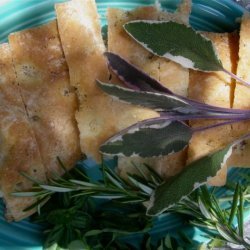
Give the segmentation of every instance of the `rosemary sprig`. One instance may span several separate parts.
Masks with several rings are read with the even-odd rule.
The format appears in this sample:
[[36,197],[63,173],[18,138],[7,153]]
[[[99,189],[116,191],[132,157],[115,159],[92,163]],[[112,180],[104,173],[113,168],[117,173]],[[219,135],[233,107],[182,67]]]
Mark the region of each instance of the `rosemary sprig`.
[[[50,180],[49,184],[44,185],[37,183],[31,191],[27,192],[17,193],[13,194],[22,197],[26,195],[36,197],[39,201],[34,205],[38,205],[41,198],[46,194],[46,198],[51,200],[45,206],[41,208],[41,213],[34,217],[35,222],[41,223],[45,223],[47,228],[45,231],[46,239],[44,244],[45,248],[57,245],[57,247],[66,248],[71,244],[78,244],[84,249],[133,249],[130,247],[126,247],[126,243],[120,242],[119,238],[127,234],[147,232],[152,226],[153,218],[146,216],[146,208],[141,204],[145,201],[149,199],[149,193],[159,182],[160,178],[157,174],[149,175],[147,179],[136,176],[129,176],[129,181],[122,180],[114,171],[110,169],[103,163],[101,168],[103,180],[96,181],[90,180],[83,170],[79,168],[75,168],[64,176],[56,180]],[[92,198],[105,198],[100,200],[101,204],[94,202]],[[145,184],[148,180],[148,185]]]
[[[119,239],[123,236],[137,232],[146,233],[152,228],[152,217],[146,216],[146,207],[152,193],[157,187],[163,183],[163,180],[153,169],[146,165],[140,167],[136,166],[138,175],[128,175],[128,180],[123,179],[113,170],[103,163],[101,168],[102,174],[102,179],[97,181],[91,180],[81,168],[75,168],[64,176],[56,180],[52,179],[46,185],[35,182],[34,187],[26,192],[19,192],[12,194],[21,197],[28,196],[36,197],[37,201],[32,207],[37,206],[46,200],[50,200],[41,210],[41,214],[36,216],[36,221],[40,223],[47,223],[45,247],[57,244],[61,247],[66,247],[73,242],[78,241],[91,249],[119,249],[134,249]],[[214,190],[209,189],[205,186],[195,190],[192,194],[184,198],[173,207],[165,212],[186,215],[190,224],[207,230],[213,240],[211,244],[222,241],[244,246],[246,249],[250,249],[249,239],[244,236],[244,206],[249,200],[250,190],[248,185],[237,184],[233,194],[220,198],[215,197]],[[96,205],[92,198],[101,198],[101,206]],[[248,176],[245,183],[249,183]],[[166,239],[160,243],[166,243]],[[238,227],[234,226],[237,221]]]
[[134,175],[128,174],[128,180],[121,179],[115,171],[110,169],[105,163],[102,163],[101,172],[102,170],[102,180],[92,182],[82,169],[76,168],[71,171],[71,174],[66,173],[65,177],[61,177],[57,179],[53,179],[49,180],[48,184],[42,184],[35,182],[35,186],[31,190],[24,192],[16,192],[11,195],[22,197],[35,197],[39,200],[51,197],[54,193],[71,193],[72,197],[85,196],[89,196],[95,198],[101,198],[112,199],[124,203],[142,203],[149,200],[151,194],[155,188],[163,182],[163,179],[148,166],[144,165],[144,171],[140,170],[141,175]]
[[[223,208],[225,204],[223,199],[219,199],[211,192],[210,192],[206,186],[202,186],[189,196],[185,198],[169,210],[169,212],[172,212],[184,214],[190,216],[190,223],[195,226],[205,229],[210,229],[210,234],[220,240],[238,245],[241,245],[245,247],[245,249],[250,249],[250,238],[244,237],[244,211],[243,206],[245,202],[244,195],[247,195],[247,189],[242,186],[238,184],[237,185],[233,194],[231,197],[231,201],[227,207]],[[235,218],[238,226],[236,227],[233,222]]]

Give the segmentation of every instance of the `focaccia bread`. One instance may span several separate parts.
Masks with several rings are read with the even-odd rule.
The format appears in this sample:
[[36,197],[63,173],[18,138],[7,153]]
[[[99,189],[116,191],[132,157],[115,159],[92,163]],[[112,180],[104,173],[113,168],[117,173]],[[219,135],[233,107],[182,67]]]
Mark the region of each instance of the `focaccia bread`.
[[[223,72],[216,72],[208,73],[190,70],[189,98],[197,100],[203,103],[221,107],[230,108],[231,98],[231,89],[232,81],[231,77]],[[234,138],[231,125],[223,126],[195,133],[190,142],[189,146],[187,163],[189,163],[226,146],[234,140]],[[235,62],[231,59],[237,57],[238,49],[233,42],[237,38],[237,34],[233,33],[232,34],[226,33],[202,33],[212,41],[217,51],[219,57],[224,67],[229,71],[235,70]],[[217,177],[210,179],[210,184],[218,186],[226,184],[227,169],[225,165],[222,170],[219,172]],[[222,120],[200,120],[196,121],[191,121],[190,125],[195,128],[208,126],[216,123],[223,122]]]
[[98,89],[96,85],[96,79],[104,81],[108,81],[109,73],[104,56],[105,46],[101,34],[101,30],[96,7],[94,0],[74,0],[66,3],[56,5],[56,9],[59,31],[65,56],[69,67],[70,78],[70,82],[72,86],[76,87],[80,105],[80,109],[76,114],[80,135],[81,148],[84,153],[97,161],[101,160],[99,149],[100,145],[106,141],[109,137],[139,120],[141,120],[157,116],[159,115],[154,111],[142,108],[136,111],[133,116],[129,115],[137,108],[128,104],[125,104],[115,100]]
[[[237,76],[250,83],[250,57],[249,59],[250,51],[250,13],[245,13],[242,19],[240,31],[239,54],[239,58],[237,70]],[[235,148],[232,155],[228,161],[228,167],[250,167],[250,142],[249,140],[242,143],[239,147]],[[240,109],[250,109],[250,88],[242,85],[241,83],[237,82],[234,95],[234,103],[233,107]],[[233,132],[236,139],[246,134],[250,134],[250,121],[245,121],[247,122],[242,122],[233,124]]]
[[46,182],[45,169],[41,159],[37,143],[28,120],[23,102],[17,86],[15,73],[12,62],[12,55],[8,44],[4,44],[0,46],[0,97],[0,149],[1,153],[0,160],[0,183],[1,189],[6,206],[6,216],[8,220],[20,220],[35,212],[36,208],[24,213],[23,210],[33,204],[37,200],[34,198],[25,198],[15,197],[11,195],[11,192],[28,190],[34,184],[29,180],[21,175],[22,172],[39,181]]
[[42,159],[45,166],[48,177],[52,177],[56,174],[57,176],[63,173],[63,169],[59,166],[57,157],[59,157],[67,169],[72,168],[81,155],[79,143],[79,134],[74,115],[77,108],[77,100],[74,92],[69,83],[68,69],[65,60],[61,46],[56,21],[50,23],[36,28],[34,28],[11,34],[9,37],[10,44],[12,51],[15,70],[17,75],[17,79],[21,92],[22,97],[27,110],[28,116],[37,141]]
[[[158,20],[175,21],[180,23],[187,22],[191,9],[190,1],[184,1],[184,2],[176,13],[163,12],[154,7],[141,7],[131,11],[126,11],[118,9],[108,9],[108,50],[122,56],[130,62],[160,82],[174,92],[180,95],[186,96],[188,87],[189,77],[189,71],[178,64],[163,58],[158,57],[153,55],[140,45],[135,42],[123,29],[123,25],[127,22],[135,20]],[[185,165],[186,159],[186,150],[182,151],[166,157],[147,158],[135,157],[118,157],[118,168],[121,176],[126,177],[127,173],[135,171],[134,164],[138,166],[146,163],[151,166],[162,176],[166,178],[174,175],[181,171]],[[113,78],[111,82],[117,84],[117,78]],[[134,111],[142,109],[139,106]],[[131,111],[130,116],[134,115]]]
[[59,32],[62,43],[63,50],[69,67],[70,84],[76,88],[78,96],[80,102],[90,95],[94,95],[102,93],[100,89],[96,86],[95,81],[96,79],[107,80],[109,76],[106,65],[106,61],[103,55],[105,48],[101,33],[101,28],[96,5],[94,0],[73,0],[65,3],[55,5],[58,23]]

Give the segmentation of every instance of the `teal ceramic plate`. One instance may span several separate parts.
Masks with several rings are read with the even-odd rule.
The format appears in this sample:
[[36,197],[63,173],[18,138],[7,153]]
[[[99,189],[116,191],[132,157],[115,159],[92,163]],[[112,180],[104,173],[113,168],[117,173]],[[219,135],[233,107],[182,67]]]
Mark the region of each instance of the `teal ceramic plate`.
[[[0,0],[0,42],[6,42],[8,34],[22,29],[39,25],[55,18],[54,7],[55,2],[64,2],[61,0]],[[193,27],[200,30],[207,30],[221,32],[234,30],[238,25],[238,18],[243,14],[243,9],[229,0],[194,0],[190,21]],[[40,226],[33,224],[28,220],[10,224],[5,221],[3,216],[4,210],[3,204],[0,199],[0,249],[10,249],[17,250],[21,249],[42,250],[42,230]],[[98,8],[101,18],[103,24],[105,24],[105,14],[107,7],[115,7],[131,9],[140,5],[145,5],[152,4],[154,0],[129,0],[125,1],[119,0],[97,0]],[[181,227],[183,227],[181,220],[176,217],[167,215],[159,218],[155,221],[155,225],[152,231],[153,238],[156,238],[169,232],[173,233]],[[188,230],[188,235],[198,242],[203,242],[207,240],[204,233],[194,228]],[[161,2],[163,7],[170,11],[174,11],[180,0],[162,0]],[[239,178],[238,172],[250,173],[248,169],[236,169],[230,171],[229,176],[230,180],[235,180]],[[95,163],[88,159],[87,166],[89,174],[95,175],[97,169]],[[125,240],[137,242],[141,235],[133,235]],[[225,191],[221,189],[218,195]]]

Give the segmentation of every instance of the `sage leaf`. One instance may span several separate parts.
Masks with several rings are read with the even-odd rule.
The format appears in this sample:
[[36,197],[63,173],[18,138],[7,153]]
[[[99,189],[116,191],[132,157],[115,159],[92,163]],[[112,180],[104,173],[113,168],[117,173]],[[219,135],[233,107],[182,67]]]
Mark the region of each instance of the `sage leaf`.
[[152,195],[150,201],[147,212],[148,215],[156,215],[160,214],[170,208],[175,204],[188,195],[195,189],[202,185],[206,184],[207,180],[211,177],[214,177],[232,153],[232,149],[233,145],[231,145],[210,155],[204,157],[192,163],[184,169],[181,173],[174,177],[169,181],[164,183],[158,187]]
[[120,134],[116,135],[110,139],[104,144],[100,148],[100,152],[107,155],[131,156],[150,157],[168,155],[179,151],[184,149],[188,144],[193,132],[191,128],[185,124],[181,122],[177,121],[168,121],[164,119],[158,118],[160,119],[154,119],[142,122],[140,127],[133,126],[128,130],[125,131],[124,134]]
[[99,81],[97,81],[98,86],[105,92],[108,94],[118,98],[120,100],[129,103],[146,107],[154,109],[157,111],[169,111],[187,114],[190,113],[199,113],[199,110],[194,107],[188,103],[177,97],[173,95],[163,94],[150,92],[138,91],[122,87],[112,84],[103,83]]
[[188,26],[171,21],[133,21],[123,25],[129,35],[145,48],[157,56],[164,57],[184,66],[182,67],[205,71],[223,71],[224,69],[222,64],[211,41]]
[[147,91],[152,92],[160,92],[162,93],[173,94],[169,89],[165,87],[159,82],[138,68],[131,64],[123,58],[116,54],[110,52],[106,52],[105,55],[107,58],[109,67],[126,86],[135,90]]
[[[192,191],[205,184],[206,184],[210,177],[214,177],[221,168],[225,164],[230,162],[230,158],[234,150],[240,145],[246,141],[250,139],[250,133],[243,136],[230,145],[224,148],[202,158],[190,164],[179,174],[175,176],[170,180],[158,186],[155,190],[151,196],[149,206],[148,204],[147,213],[149,215],[158,215],[172,207],[177,203],[185,199]],[[222,213],[220,208],[216,200],[213,200],[215,206],[216,206],[219,215],[222,219],[224,215],[219,213]]]

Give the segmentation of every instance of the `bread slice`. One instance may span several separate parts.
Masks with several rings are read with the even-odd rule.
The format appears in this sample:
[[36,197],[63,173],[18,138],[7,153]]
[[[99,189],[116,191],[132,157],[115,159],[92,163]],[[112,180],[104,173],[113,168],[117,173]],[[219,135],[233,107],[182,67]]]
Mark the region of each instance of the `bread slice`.
[[[212,105],[221,107],[230,108],[231,98],[231,84],[232,82],[231,77],[222,72],[216,72],[208,73],[190,70],[189,97],[198,101]],[[190,142],[189,146],[187,163],[191,162],[220,149],[231,143],[234,139],[231,125],[219,127],[195,133]],[[235,58],[235,54],[237,55],[238,48],[231,41],[236,39],[237,34],[221,33],[202,33],[213,42],[224,67],[231,72],[234,67],[235,69],[234,62],[230,59]],[[219,173],[217,177],[211,179],[209,183],[216,186],[224,185],[226,181],[227,171],[226,165]],[[190,122],[192,127],[203,127],[216,123],[222,122],[223,121],[200,120]]]
[[37,200],[33,198],[20,198],[12,196],[11,193],[17,191],[22,191],[27,190],[32,187],[33,183],[21,175],[21,172],[24,172],[31,177],[42,182],[46,182],[45,169],[41,159],[37,143],[28,120],[27,116],[17,84],[14,68],[13,68],[11,51],[8,44],[2,44],[0,47],[0,96],[0,148],[1,152],[0,163],[0,184],[7,210],[6,215],[8,220],[13,220],[17,221],[26,217],[35,212],[36,208],[26,212],[22,211]]
[[[250,82],[250,73],[249,75],[250,67],[250,57],[249,59],[250,51],[250,13],[245,13],[242,19],[240,31],[239,54],[239,58],[237,70],[237,75],[244,80]],[[227,163],[228,167],[250,167],[250,140],[244,142],[240,145],[234,149],[233,153]],[[250,109],[250,88],[245,86],[241,85],[241,83],[237,82],[234,95],[234,103],[232,107],[240,109]],[[247,122],[242,122],[233,124],[233,132],[236,139],[246,134],[250,133],[250,121],[245,121]]]
[[70,79],[70,83],[73,87],[77,88],[77,92],[80,102],[90,95],[96,95],[102,93],[100,89],[96,86],[95,81],[97,79],[108,80],[109,74],[106,65],[106,61],[103,55],[105,48],[101,33],[101,28],[96,5],[94,0],[73,0],[68,2],[55,5],[58,23],[59,32],[62,43],[64,53],[69,67]]
[[[250,76],[249,72],[250,64],[250,59],[248,55],[250,50],[250,15],[249,13],[245,13],[242,18],[240,31],[239,52],[239,59],[237,69],[237,76],[241,78],[246,81],[250,82]],[[233,103],[234,108],[246,109],[250,109],[250,88],[242,85],[241,83],[237,82],[234,95],[234,105]]]
[[79,134],[74,115],[77,108],[77,101],[76,96],[69,83],[68,70],[63,53],[58,33],[57,25],[56,21],[52,21],[51,23],[38,27],[11,34],[9,40],[12,51],[17,80],[20,88],[22,97],[28,113],[29,120],[35,135],[43,162],[46,167],[47,176],[53,178],[54,174],[59,175],[64,172],[58,163],[57,157],[59,157],[67,169],[72,168],[76,162],[81,156],[79,142]]
[[[157,20],[176,21],[180,23],[187,22],[190,11],[190,1],[184,1],[185,8],[181,7],[183,13],[178,12],[176,13],[169,13],[160,11],[156,8],[151,6],[138,8],[132,11],[127,11],[116,9],[108,9],[108,50],[120,55],[154,78],[160,81],[164,85],[174,92],[178,94],[186,96],[187,94],[188,82],[189,74],[188,70],[173,62],[166,59],[160,58],[153,55],[138,44],[124,31],[123,26],[126,22],[137,20]],[[161,175],[166,178],[172,176],[181,171],[185,164],[186,158],[186,152],[184,151],[177,153],[167,157],[148,158],[132,157],[119,157],[118,163],[118,167],[121,176],[126,177],[127,173],[136,171],[134,164],[139,166],[145,163],[151,166]],[[117,84],[117,80],[115,77],[112,82]],[[129,116],[133,116],[132,111]],[[142,108],[139,107],[136,109],[140,110]]]
[[[65,55],[69,68],[71,85],[77,88],[77,92],[80,104],[80,109],[76,114],[80,135],[81,148],[84,153],[97,161],[101,160],[99,149],[100,145],[106,141],[110,137],[114,134],[140,120],[158,116],[156,112],[142,108],[138,110],[133,106],[116,101],[96,87],[96,79],[102,80],[107,82],[109,78],[109,73],[104,56],[105,47],[101,35],[101,29],[98,17],[96,5],[94,0],[75,0],[65,3],[56,5],[56,10],[60,35]],[[134,113],[134,115],[129,114]]]

